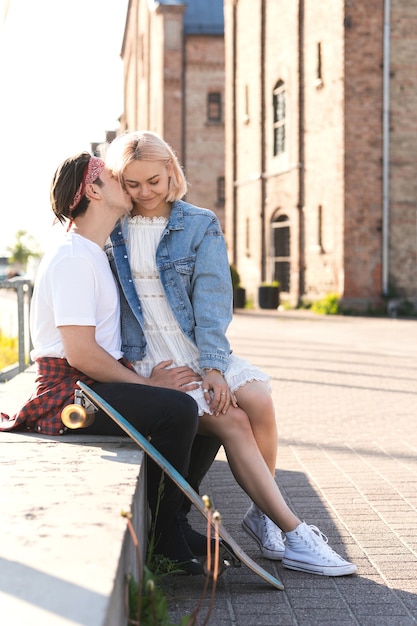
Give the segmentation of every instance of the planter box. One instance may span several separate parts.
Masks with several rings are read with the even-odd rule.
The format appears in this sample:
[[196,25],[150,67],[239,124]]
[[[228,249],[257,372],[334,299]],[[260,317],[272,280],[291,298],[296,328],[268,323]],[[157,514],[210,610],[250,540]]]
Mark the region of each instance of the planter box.
[[246,289],[245,289],[241,287],[236,287],[233,291],[233,309],[238,308],[244,308],[246,304]]
[[278,286],[271,286],[263,285],[258,288],[258,304],[261,309],[277,309],[279,305],[279,296],[280,294]]

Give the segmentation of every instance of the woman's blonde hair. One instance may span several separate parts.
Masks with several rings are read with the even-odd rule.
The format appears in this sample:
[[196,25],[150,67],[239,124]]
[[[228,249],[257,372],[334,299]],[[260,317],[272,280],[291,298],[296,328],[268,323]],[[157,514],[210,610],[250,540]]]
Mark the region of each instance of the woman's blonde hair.
[[171,202],[181,199],[187,193],[188,185],[184,173],[175,153],[168,143],[155,133],[150,131],[133,131],[116,137],[109,146],[106,153],[106,164],[110,168],[114,175],[117,175],[123,184],[123,178],[124,172],[127,166],[134,161],[161,161],[171,166],[171,173],[166,201]]

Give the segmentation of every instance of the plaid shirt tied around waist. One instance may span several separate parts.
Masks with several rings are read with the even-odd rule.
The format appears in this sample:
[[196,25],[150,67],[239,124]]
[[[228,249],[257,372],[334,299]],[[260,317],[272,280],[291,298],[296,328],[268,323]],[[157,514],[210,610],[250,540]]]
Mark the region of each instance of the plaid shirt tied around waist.
[[[37,373],[34,392],[29,399],[14,416],[9,416],[1,412],[0,431],[21,430],[35,431],[47,435],[63,435],[66,429],[61,420],[61,412],[65,406],[74,402],[74,393],[78,379],[88,385],[96,382],[75,368],[71,367],[64,358],[43,357],[36,361]],[[124,358],[119,361],[130,369],[134,369]]]

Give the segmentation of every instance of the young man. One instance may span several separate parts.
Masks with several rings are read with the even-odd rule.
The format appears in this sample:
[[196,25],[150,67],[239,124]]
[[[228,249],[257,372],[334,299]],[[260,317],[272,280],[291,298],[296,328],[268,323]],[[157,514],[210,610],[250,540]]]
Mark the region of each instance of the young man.
[[[31,306],[31,335],[34,348],[31,355],[37,366],[36,388],[28,401],[14,417],[1,414],[0,430],[24,429],[50,435],[62,435],[68,431],[61,421],[61,410],[72,401],[77,379],[86,382],[139,430],[183,475],[187,475],[191,449],[198,425],[197,404],[183,390],[195,388],[198,377],[188,367],[168,368],[169,362],[159,363],[148,378],[138,375],[122,357],[120,331],[120,309],[118,291],[103,248],[116,222],[131,211],[131,199],[101,160],[84,152],[64,161],[56,171],[51,186],[51,204],[56,217],[62,223],[69,222],[68,231],[60,244],[43,258],[37,275]],[[180,563],[183,570],[190,574],[201,573],[201,566],[183,536],[178,517],[183,495],[166,476],[156,524],[156,552]],[[105,414],[99,410],[93,424],[83,431],[90,434],[123,435],[123,431]],[[148,499],[153,518],[156,510],[161,471],[155,464],[148,462]]]

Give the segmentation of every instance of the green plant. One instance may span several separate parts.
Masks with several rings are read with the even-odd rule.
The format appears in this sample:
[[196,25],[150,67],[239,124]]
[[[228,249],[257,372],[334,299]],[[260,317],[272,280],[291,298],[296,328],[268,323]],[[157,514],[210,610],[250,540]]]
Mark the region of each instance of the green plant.
[[[161,585],[164,578],[170,574],[179,573],[176,563],[164,557],[154,554],[155,542],[155,524],[152,525],[149,541],[146,563],[141,574],[141,565],[142,561],[136,534],[131,521],[131,514],[121,513],[127,520],[129,530],[136,549],[138,565],[138,583],[132,575],[128,575],[126,579],[128,612],[129,616],[127,626],[196,626],[199,613],[210,582],[212,582],[212,587],[209,608],[203,626],[207,624],[213,607],[218,573],[218,565],[213,568],[212,576],[206,576],[199,603],[191,615],[183,616],[178,625],[172,623],[169,617],[167,597]],[[212,511],[210,499],[205,495],[203,498],[206,508],[215,522],[215,531],[216,549],[219,549],[218,525],[221,521],[219,513]],[[164,490],[164,474],[162,474],[158,490],[158,495],[155,516],[155,520],[158,516],[160,503]],[[211,525],[209,521],[207,526],[210,533]]]
[[337,293],[329,293],[323,298],[312,303],[311,310],[316,313],[324,315],[338,315],[340,312],[339,297]]
[[293,309],[294,308],[288,300],[282,300],[280,303],[280,309],[283,310],[288,311]]
[[297,309],[302,310],[311,310],[312,304],[313,303],[309,300],[304,298],[302,298],[298,303],[296,307]]
[[[127,579],[128,587],[129,604],[131,615],[137,615],[139,596],[141,601],[140,614],[140,621],[130,618],[128,624],[134,626],[175,626],[171,621],[169,617],[167,599],[163,590],[156,582],[154,573],[145,565],[143,573],[141,593],[140,595],[139,586],[133,576],[129,575]],[[182,617],[179,626],[185,626],[193,623],[191,614]]]
[[[131,514],[121,513],[127,520],[129,530],[136,549],[138,565],[138,581],[130,574],[126,577],[128,609],[128,626],[176,626],[171,623],[168,612],[167,600],[163,591],[159,585],[160,579],[170,573],[178,571],[173,562],[165,558],[159,558],[154,555],[155,537],[155,524],[152,525],[150,536],[146,563],[141,567],[142,559],[136,534],[131,521]],[[158,495],[155,515],[158,515],[160,502],[164,491],[164,475],[162,474],[158,489]],[[187,623],[182,621],[180,626]]]
[[279,287],[280,285],[279,281],[275,281],[277,280],[270,282],[262,282],[261,285],[263,287]]
[[230,270],[233,290],[241,285],[241,281],[239,273],[234,264],[230,265]]
[[7,250],[10,254],[10,262],[16,264],[26,267],[29,258],[34,257],[40,257],[41,255],[36,242],[31,235],[30,235],[24,230],[20,230],[16,233],[14,246],[9,246]]
[[5,336],[4,337],[0,328],[0,370],[5,368],[18,362],[18,337],[10,338]]
[[167,604],[166,599],[161,589],[156,586],[154,576],[145,564],[142,576],[142,586],[140,594],[138,584],[132,575],[127,576],[129,600],[129,609],[132,616],[138,614],[139,608],[138,604],[140,599],[141,604],[140,609],[140,621],[129,619],[129,624],[140,624],[147,625],[155,624],[171,626],[167,610]]

